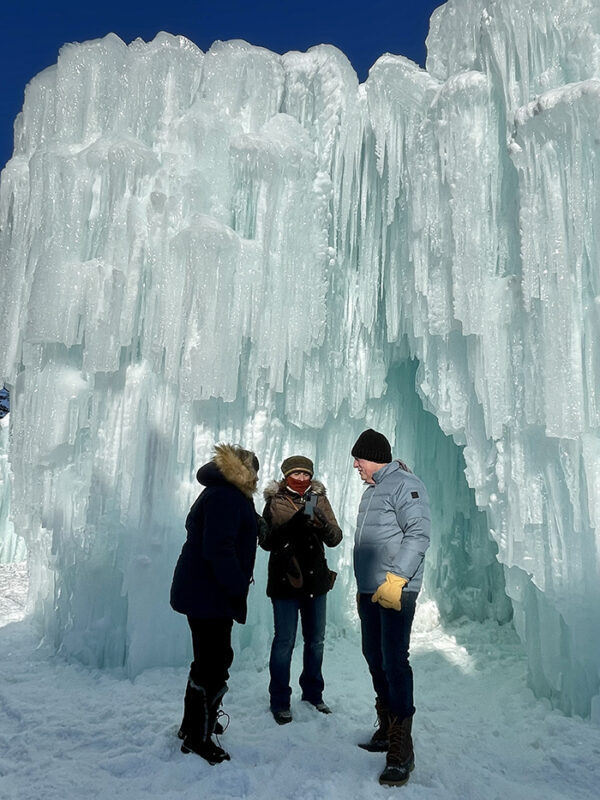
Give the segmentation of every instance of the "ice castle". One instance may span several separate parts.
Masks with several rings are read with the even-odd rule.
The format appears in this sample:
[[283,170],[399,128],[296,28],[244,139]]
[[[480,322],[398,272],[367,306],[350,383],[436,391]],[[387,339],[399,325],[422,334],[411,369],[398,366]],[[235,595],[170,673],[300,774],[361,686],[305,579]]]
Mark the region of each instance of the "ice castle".
[[[185,625],[168,607],[168,589],[188,507],[196,495],[195,469],[210,457],[214,441],[234,441],[258,452],[263,482],[276,476],[282,458],[298,450],[313,457],[345,533],[330,618],[341,634],[353,629],[351,556],[354,518],[362,488],[351,468],[350,446],[364,427],[381,429],[430,488],[434,533],[424,596],[436,602],[442,618],[512,619],[528,655],[530,686],[566,711],[600,718],[600,5],[596,0],[450,0],[431,17],[426,71],[403,57],[384,55],[362,85],[343,53],[327,45],[281,56],[241,41],[217,42],[205,54],[187,39],[166,34],[127,45],[115,36],[62,48],[57,63],[31,80],[15,129],[15,149],[0,181],[0,373],[11,393],[10,425],[0,442],[0,521],[5,539],[16,531],[26,539],[31,579],[31,604],[47,639],[67,655],[94,666],[125,665],[130,675],[152,665],[184,663],[188,659]],[[271,630],[263,559],[259,558],[248,626],[238,630],[238,646],[264,651]]]

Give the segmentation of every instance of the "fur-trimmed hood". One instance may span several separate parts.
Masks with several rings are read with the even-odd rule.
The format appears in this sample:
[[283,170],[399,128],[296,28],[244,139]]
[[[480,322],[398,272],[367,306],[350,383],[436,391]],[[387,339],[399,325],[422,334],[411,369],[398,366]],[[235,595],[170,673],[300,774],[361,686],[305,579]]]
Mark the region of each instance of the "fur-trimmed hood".
[[[283,494],[286,489],[286,483],[285,479],[278,481],[273,480],[269,482],[263,492],[265,500],[273,497],[278,494]],[[310,488],[306,490],[318,496],[326,496],[326,488],[320,481],[312,480],[310,484]]]
[[224,444],[217,444],[215,448],[215,454],[213,460],[199,469],[197,475],[197,481],[206,486],[224,480],[232,484],[250,499],[256,490],[258,478],[253,462],[255,454],[236,445]]

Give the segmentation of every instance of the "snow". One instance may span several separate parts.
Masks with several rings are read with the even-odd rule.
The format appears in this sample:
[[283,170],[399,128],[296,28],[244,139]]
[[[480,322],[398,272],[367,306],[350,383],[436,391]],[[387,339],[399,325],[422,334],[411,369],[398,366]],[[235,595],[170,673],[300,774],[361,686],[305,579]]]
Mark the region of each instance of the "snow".
[[[182,755],[176,735],[187,674],[186,668],[151,668],[129,681],[120,670],[93,670],[64,660],[39,643],[32,620],[24,614],[27,574],[24,563],[0,566],[0,796],[6,800],[110,800],[238,799],[355,800],[390,797],[390,792],[376,783],[385,757],[363,751],[355,745],[371,734],[374,720],[373,695],[356,630],[347,636],[328,636],[325,655],[326,698],[334,713],[326,717],[298,700],[299,647],[295,652],[292,680],[297,683],[292,702],[294,722],[281,728],[273,720],[267,708],[268,669],[248,649],[237,652],[223,708],[232,719],[221,741],[231,754],[231,762],[212,767],[193,754]],[[417,709],[414,726],[417,766],[401,796],[407,800],[592,800],[600,784],[600,728],[578,718],[568,718],[535,698],[525,686],[526,658],[511,627],[462,621],[443,631],[425,606],[419,609],[412,649]]]

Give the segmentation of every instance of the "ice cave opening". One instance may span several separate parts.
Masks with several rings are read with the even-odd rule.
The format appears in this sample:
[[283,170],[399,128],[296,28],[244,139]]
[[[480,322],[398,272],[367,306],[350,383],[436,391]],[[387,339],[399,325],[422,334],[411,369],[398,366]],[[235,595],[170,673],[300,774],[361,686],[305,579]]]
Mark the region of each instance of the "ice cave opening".
[[389,401],[397,410],[395,433],[398,453],[426,483],[432,499],[432,541],[427,560],[424,594],[435,600],[442,620],[449,621],[462,616],[475,620],[493,619],[503,624],[512,619],[512,607],[505,591],[504,571],[497,559],[498,548],[491,535],[486,512],[477,507],[474,490],[466,482],[463,449],[443,433],[435,416],[423,408],[422,402],[414,388],[418,362],[412,359],[398,363],[389,371],[387,378]]

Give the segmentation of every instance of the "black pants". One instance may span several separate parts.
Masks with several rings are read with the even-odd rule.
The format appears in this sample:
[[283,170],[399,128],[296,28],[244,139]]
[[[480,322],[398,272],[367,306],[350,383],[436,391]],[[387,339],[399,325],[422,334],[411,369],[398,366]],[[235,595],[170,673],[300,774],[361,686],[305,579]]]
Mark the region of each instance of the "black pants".
[[231,635],[233,620],[226,618],[203,619],[188,617],[188,622],[191,629],[194,659],[190,667],[190,680],[198,686],[203,687],[209,698],[215,695],[226,683],[229,677],[229,669],[232,663],[234,655],[231,645]]
[[416,606],[417,592],[402,592],[401,611],[384,608],[371,600],[372,594],[359,594],[359,614],[361,623],[362,643],[362,650],[369,667],[376,695],[393,716],[401,719],[412,716],[415,712],[413,697],[413,675],[409,660],[410,634]]

